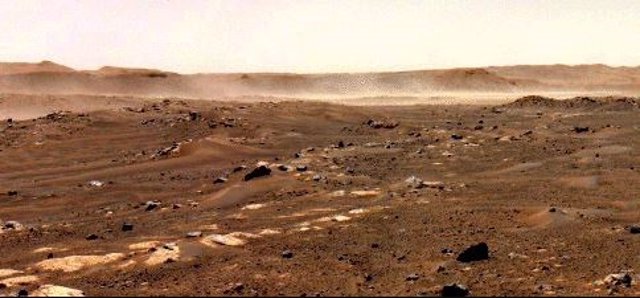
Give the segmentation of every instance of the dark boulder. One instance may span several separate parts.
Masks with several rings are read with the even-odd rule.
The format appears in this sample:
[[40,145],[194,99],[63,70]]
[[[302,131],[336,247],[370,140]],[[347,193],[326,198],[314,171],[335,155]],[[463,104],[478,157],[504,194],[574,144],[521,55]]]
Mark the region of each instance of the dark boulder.
[[468,295],[469,294],[469,290],[466,286],[453,283],[454,284],[444,285],[441,291],[441,296],[444,297],[463,297]]
[[589,131],[590,130],[589,127],[583,127],[575,126],[573,130],[577,133],[584,133]]
[[460,262],[464,262],[465,263],[469,262],[485,260],[489,258],[489,252],[488,245],[483,242],[473,245],[469,247],[459,254],[456,260]]
[[95,234],[90,234],[86,236],[85,239],[91,241],[91,240],[95,240],[99,239],[99,236]]
[[151,211],[155,209],[160,206],[160,203],[156,201],[147,201],[145,204],[145,211]]
[[244,181],[248,181],[259,177],[267,176],[271,174],[271,169],[270,169],[266,166],[263,165],[256,168],[252,171],[244,176]]
[[133,224],[128,223],[124,223],[122,226],[122,231],[132,231],[133,229]]

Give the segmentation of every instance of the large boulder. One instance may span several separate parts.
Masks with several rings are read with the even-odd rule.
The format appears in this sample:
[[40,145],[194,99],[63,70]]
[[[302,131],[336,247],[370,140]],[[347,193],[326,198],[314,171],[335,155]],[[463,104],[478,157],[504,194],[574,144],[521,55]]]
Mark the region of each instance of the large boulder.
[[483,242],[476,244],[469,247],[459,254],[456,260],[464,263],[484,260],[489,259],[489,249],[487,244]]
[[271,169],[264,165],[262,165],[257,167],[249,173],[245,175],[244,180],[244,181],[248,181],[259,177],[267,176],[271,174]]

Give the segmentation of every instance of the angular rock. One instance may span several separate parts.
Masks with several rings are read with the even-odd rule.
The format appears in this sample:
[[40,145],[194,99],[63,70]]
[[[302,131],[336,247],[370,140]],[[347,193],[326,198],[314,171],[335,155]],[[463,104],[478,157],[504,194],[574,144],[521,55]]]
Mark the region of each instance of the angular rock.
[[291,170],[291,167],[286,165],[279,165],[278,168],[281,172],[282,171],[286,172]]
[[288,259],[292,258],[294,254],[293,253],[293,252],[289,250],[286,250],[282,252],[282,257],[286,259]]
[[242,165],[240,166],[239,166],[233,169],[233,173],[235,173],[246,169],[246,166]]
[[610,274],[602,281],[607,285],[612,286],[619,286],[630,287],[632,282],[632,278],[630,274],[623,272],[624,273]]
[[4,223],[3,229],[10,230],[14,230],[19,231],[24,229],[24,226],[20,223],[16,221],[8,221]]
[[86,236],[85,239],[91,241],[91,240],[95,240],[99,239],[99,236],[95,234],[90,234]]
[[500,141],[513,141],[517,140],[517,138],[513,136],[507,135],[508,136],[504,136],[497,139]]
[[584,133],[589,131],[591,129],[588,127],[581,127],[577,126],[573,128],[574,132],[579,133]]
[[463,297],[468,295],[469,293],[469,289],[465,286],[454,283],[443,286],[441,293],[440,293],[442,297]]
[[132,231],[134,226],[132,225],[134,224],[127,223],[123,223],[122,227],[122,231]]
[[640,226],[634,225],[633,225],[629,227],[629,232],[632,234],[640,234]]
[[249,173],[244,177],[244,181],[248,181],[259,177],[267,176],[271,174],[271,169],[263,165],[263,166],[256,167],[254,170]]
[[226,183],[228,180],[227,178],[223,177],[219,177],[217,178],[213,181],[213,185],[214,184]]
[[194,121],[198,120],[201,116],[200,113],[194,111],[190,111],[189,114],[189,119],[190,121]]
[[369,282],[373,280],[374,278],[374,276],[372,274],[366,273],[364,275],[365,282]]
[[297,167],[296,165],[296,170],[299,172],[303,172],[307,171],[308,167],[305,165],[298,165]]
[[145,211],[151,211],[155,209],[160,206],[160,202],[156,201],[147,201],[145,204]]
[[202,236],[202,232],[200,231],[194,231],[192,232],[188,232],[186,236],[188,238],[195,238],[200,237]]
[[452,134],[451,137],[453,140],[462,140],[463,138],[463,136],[458,134]]
[[174,242],[169,242],[171,243],[166,243],[161,247],[167,250],[171,250],[171,251],[179,249],[178,245]]
[[411,273],[413,274],[409,274],[406,278],[406,281],[415,281],[419,279],[419,275],[416,273]]
[[416,176],[412,176],[403,181],[410,187],[417,188],[421,188],[424,186],[423,183],[424,181],[421,179],[416,177]]
[[469,247],[459,254],[456,260],[464,263],[484,260],[489,259],[489,252],[488,245],[483,242],[476,244]]

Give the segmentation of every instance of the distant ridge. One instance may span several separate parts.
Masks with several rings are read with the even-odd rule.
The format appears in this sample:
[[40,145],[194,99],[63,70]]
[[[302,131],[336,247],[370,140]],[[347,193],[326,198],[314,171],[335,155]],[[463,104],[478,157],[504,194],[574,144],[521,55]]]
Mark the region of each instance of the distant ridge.
[[0,75],[25,74],[41,72],[74,72],[75,70],[71,68],[49,61],[45,60],[38,63],[24,63],[20,62],[14,63],[0,63]]
[[306,74],[282,73],[181,74],[154,69],[130,68],[107,66],[91,71],[80,71],[49,61],[37,63],[0,63],[0,92],[30,94],[36,93],[63,94],[152,96],[175,96],[195,98],[213,98],[243,96],[279,96],[302,97],[341,96],[417,95],[453,92],[534,93],[549,91],[576,91],[581,92],[604,91],[637,95],[640,90],[640,67],[613,67],[601,64],[585,65],[528,65],[387,72]]

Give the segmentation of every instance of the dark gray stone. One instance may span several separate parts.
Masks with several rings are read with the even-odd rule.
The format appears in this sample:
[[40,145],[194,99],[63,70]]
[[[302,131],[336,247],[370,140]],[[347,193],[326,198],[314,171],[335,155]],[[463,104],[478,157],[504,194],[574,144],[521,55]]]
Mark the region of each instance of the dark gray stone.
[[485,260],[489,258],[489,252],[488,245],[483,242],[473,245],[469,247],[459,254],[456,260],[460,262],[465,262],[463,263],[478,261]]

